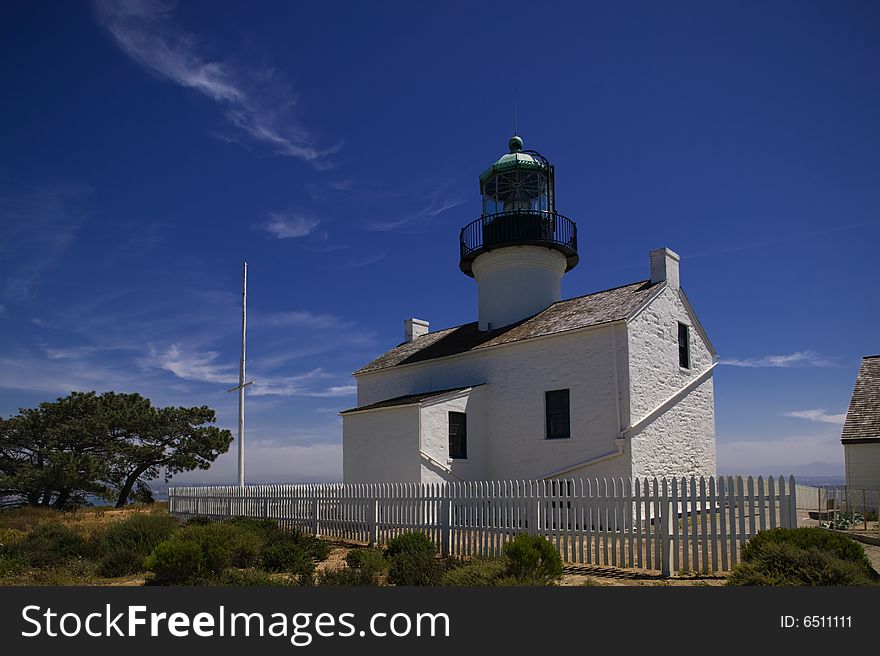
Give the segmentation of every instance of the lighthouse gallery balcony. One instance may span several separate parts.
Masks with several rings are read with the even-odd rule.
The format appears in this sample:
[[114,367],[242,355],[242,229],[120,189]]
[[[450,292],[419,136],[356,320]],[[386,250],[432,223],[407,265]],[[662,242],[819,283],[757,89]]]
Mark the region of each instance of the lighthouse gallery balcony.
[[567,259],[567,270],[571,270],[579,261],[577,249],[577,232],[575,222],[558,213],[545,210],[519,209],[483,216],[462,228],[460,235],[461,258],[460,263],[460,271],[473,278],[472,263],[480,255],[496,248],[519,245],[542,246],[560,251]]

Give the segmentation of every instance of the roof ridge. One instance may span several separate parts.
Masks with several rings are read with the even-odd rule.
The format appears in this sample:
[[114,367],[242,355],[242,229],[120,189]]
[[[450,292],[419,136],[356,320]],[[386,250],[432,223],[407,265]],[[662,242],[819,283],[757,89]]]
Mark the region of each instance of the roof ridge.
[[[539,315],[555,305],[589,297],[595,295],[609,292],[641,284],[650,283],[650,279],[646,279],[638,281],[588,293],[573,297],[556,301],[546,308],[522,320],[523,322]],[[479,323],[476,321],[467,322],[467,323],[429,331],[426,335],[434,334],[448,330],[452,330],[472,324]],[[876,356],[865,356],[868,357],[880,357],[880,355]],[[403,342],[397,346],[402,344],[407,342]]]
[[650,279],[633,282],[628,284],[620,285],[610,288],[596,291],[566,299],[561,299],[548,306],[548,309],[554,305],[584,298],[621,289],[632,286],[645,284],[650,282]]

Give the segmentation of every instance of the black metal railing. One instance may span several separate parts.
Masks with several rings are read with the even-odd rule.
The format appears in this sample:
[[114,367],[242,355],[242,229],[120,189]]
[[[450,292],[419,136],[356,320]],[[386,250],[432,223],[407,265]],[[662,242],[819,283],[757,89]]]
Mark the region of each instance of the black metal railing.
[[515,210],[481,217],[462,228],[460,235],[461,258],[460,269],[471,276],[471,264],[478,255],[498,247],[513,245],[538,245],[556,249],[563,253],[568,261],[568,269],[572,268],[578,263],[577,244],[577,232],[575,222],[556,212],[537,210]]

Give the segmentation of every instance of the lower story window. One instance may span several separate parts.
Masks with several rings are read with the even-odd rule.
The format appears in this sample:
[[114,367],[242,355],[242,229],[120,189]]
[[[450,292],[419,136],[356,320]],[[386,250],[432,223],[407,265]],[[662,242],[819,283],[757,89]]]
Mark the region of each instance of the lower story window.
[[550,439],[570,438],[569,394],[569,389],[548,391],[545,393],[546,438]]
[[456,412],[449,412],[449,457],[453,459],[467,459],[467,436],[466,413]]

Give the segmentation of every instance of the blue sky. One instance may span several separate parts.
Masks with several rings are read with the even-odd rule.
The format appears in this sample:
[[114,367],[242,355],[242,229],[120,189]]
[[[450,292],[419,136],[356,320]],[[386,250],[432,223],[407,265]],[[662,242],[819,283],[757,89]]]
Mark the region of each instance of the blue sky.
[[[424,317],[437,329],[476,319],[476,285],[457,270],[458,229],[479,215],[478,174],[504,151],[513,127],[513,89],[519,90],[519,134],[556,164],[558,209],[578,222],[581,264],[562,281],[564,298],[647,278],[649,249],[667,245],[681,254],[682,284],[723,359],[715,374],[719,470],[729,471],[787,470],[815,461],[841,464],[840,428],[861,356],[880,352],[877,268],[880,233],[880,7],[870,2],[373,3],[181,3],[127,0],[86,3],[5,2],[0,12],[0,411],[4,416],[75,390],[138,391],[161,405],[211,405],[225,428],[235,426],[237,373],[241,260],[249,260],[249,374],[256,382],[247,402],[250,480],[335,480],[341,476],[341,409],[354,405],[353,369],[400,341],[405,317]],[[178,479],[228,481],[235,478],[235,448],[211,469]]]

